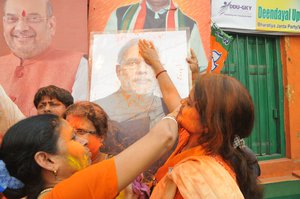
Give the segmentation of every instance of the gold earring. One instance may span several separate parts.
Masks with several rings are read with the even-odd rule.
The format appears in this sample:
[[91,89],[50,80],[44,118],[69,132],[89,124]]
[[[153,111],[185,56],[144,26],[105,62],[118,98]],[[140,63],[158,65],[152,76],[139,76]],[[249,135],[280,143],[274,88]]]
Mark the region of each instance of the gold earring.
[[57,176],[57,170],[53,170],[53,173],[56,178]]

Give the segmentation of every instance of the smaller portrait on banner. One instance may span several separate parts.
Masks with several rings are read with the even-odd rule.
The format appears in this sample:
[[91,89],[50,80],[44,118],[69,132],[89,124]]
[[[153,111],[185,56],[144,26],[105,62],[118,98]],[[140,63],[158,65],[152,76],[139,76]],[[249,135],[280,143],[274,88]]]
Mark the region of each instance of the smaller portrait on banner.
[[[162,31],[150,32],[128,33],[107,33],[101,34],[93,33],[91,39],[91,63],[92,67],[90,100],[100,105],[106,112],[110,118],[112,124],[101,151],[113,155],[117,154],[142,137],[163,117],[169,113],[163,101],[157,80],[151,66],[147,65],[139,53],[138,43],[139,39],[145,39],[153,41],[159,53],[161,61],[177,88],[180,94],[183,98],[188,96],[189,90],[189,69],[185,60],[187,56],[187,43],[186,30],[178,31]],[[153,175],[158,166],[151,171]]]

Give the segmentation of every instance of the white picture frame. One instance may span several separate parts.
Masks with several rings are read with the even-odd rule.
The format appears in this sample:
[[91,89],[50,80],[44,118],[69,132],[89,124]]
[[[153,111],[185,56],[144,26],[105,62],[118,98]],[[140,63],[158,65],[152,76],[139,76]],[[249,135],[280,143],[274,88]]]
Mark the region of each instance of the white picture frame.
[[[147,39],[153,42],[159,53],[161,61],[176,87],[181,97],[184,98],[188,96],[190,88],[190,71],[187,63],[186,62],[186,58],[188,54],[187,30],[177,30],[175,31],[153,31],[133,32],[129,33],[125,32],[103,33],[99,33],[95,32],[91,33],[90,58],[91,75],[90,94],[90,101],[94,101],[105,97],[117,91],[120,87],[120,82],[117,77],[115,70],[115,67],[117,63],[117,57],[120,49],[125,43],[134,38]],[[154,95],[161,97],[161,93],[157,84]]]

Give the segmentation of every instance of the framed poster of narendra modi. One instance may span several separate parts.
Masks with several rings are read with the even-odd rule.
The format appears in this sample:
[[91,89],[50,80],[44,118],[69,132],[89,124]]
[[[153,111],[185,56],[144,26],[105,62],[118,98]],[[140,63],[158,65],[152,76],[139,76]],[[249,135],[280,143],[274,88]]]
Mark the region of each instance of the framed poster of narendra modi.
[[[187,97],[189,92],[189,67],[186,61],[188,54],[187,29],[173,31],[149,31],[137,32],[91,33],[91,40],[90,51],[91,78],[90,101],[97,103],[103,108],[110,118],[111,125],[107,137],[101,150],[102,152],[114,155],[118,153],[146,134],[158,121],[168,113],[161,94],[158,83],[152,68],[144,60],[139,51],[138,43],[140,39],[144,39],[152,41],[159,55],[161,62],[183,98]],[[164,161],[166,157],[151,168],[150,174],[154,174],[158,166]]]

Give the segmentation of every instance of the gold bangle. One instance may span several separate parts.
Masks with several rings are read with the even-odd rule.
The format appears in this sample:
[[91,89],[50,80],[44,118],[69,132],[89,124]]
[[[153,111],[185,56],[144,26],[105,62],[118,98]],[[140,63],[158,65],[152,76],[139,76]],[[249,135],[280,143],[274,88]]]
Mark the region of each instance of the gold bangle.
[[156,74],[156,78],[157,80],[158,76],[165,72],[167,72],[167,70],[163,70],[159,72]]

